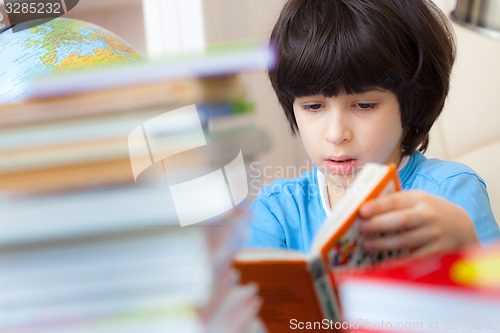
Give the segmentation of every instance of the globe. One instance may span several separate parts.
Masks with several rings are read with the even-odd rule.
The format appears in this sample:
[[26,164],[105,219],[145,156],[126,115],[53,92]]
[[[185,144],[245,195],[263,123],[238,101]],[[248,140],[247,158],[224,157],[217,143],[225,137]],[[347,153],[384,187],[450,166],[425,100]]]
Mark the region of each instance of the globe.
[[0,35],[0,104],[5,103],[17,102],[23,99],[28,93],[29,81],[38,76],[45,76],[54,74],[128,62],[137,62],[142,60],[141,55],[126,42],[114,34],[98,26],[79,20],[63,18],[56,18],[51,20],[36,20],[23,23],[27,28],[17,32],[4,28]]

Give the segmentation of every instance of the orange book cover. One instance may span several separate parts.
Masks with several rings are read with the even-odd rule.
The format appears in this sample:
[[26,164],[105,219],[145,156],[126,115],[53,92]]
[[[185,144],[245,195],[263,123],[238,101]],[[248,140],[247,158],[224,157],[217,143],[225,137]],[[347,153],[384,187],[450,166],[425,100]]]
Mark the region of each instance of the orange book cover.
[[341,312],[336,290],[336,271],[354,267],[370,266],[386,258],[399,256],[397,253],[389,253],[367,254],[361,248],[362,236],[359,231],[359,208],[365,202],[379,195],[400,190],[399,180],[395,166],[370,163],[364,167],[346,193],[333,209],[332,213],[325,221],[313,240],[309,254],[282,249],[245,249],[236,256],[234,264],[241,273],[242,283],[257,282],[260,290],[259,294],[264,299],[260,315],[270,332],[287,332],[291,329],[335,329],[342,328],[340,324]]

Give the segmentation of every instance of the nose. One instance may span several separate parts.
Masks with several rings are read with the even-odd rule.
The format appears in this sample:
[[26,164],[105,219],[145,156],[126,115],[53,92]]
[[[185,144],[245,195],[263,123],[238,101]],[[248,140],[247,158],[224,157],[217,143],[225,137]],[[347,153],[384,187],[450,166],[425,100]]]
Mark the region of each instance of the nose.
[[328,120],[329,124],[326,124],[325,139],[330,143],[335,144],[339,144],[347,142],[352,139],[352,132],[348,117],[347,112],[340,110],[336,110],[330,114],[332,115]]

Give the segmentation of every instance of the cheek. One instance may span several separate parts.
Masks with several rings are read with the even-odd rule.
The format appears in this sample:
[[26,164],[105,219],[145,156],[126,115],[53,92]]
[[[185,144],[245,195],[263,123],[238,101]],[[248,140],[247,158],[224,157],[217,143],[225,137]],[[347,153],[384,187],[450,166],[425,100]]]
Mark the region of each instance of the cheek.
[[402,124],[398,113],[398,116],[394,118],[392,122],[388,125],[391,127],[386,129],[386,130],[388,138],[394,141],[398,141],[402,138],[403,132]]
[[313,144],[318,138],[319,132],[319,128],[317,128],[317,124],[302,116],[296,116],[298,131],[299,129],[298,134],[299,134],[304,144]]
[[399,144],[402,137],[403,131],[402,127],[400,122],[396,121],[387,121],[381,120],[369,128],[371,129],[365,129],[365,136],[364,140],[362,140],[366,150],[370,151],[374,154],[386,155],[392,151]]
[[308,156],[312,161],[316,161],[320,153],[320,146],[319,142],[322,140],[318,131],[311,127],[303,126],[301,130],[299,126],[299,133],[304,149]]
[[380,137],[384,137],[387,140],[394,140],[398,141],[401,137],[403,133],[403,130],[401,121],[399,111],[398,112],[391,110],[391,112],[387,113],[385,117],[380,117],[376,122],[376,129]]
[[305,149],[308,153],[312,153],[317,150],[318,144],[318,139],[317,134],[316,132],[306,129],[302,131],[300,131],[300,135],[303,145]]
[[397,142],[401,139],[403,132],[403,130],[400,124],[401,123],[394,122],[390,124],[386,123],[385,126],[381,126],[378,131],[378,135],[382,138],[388,143],[391,142]]

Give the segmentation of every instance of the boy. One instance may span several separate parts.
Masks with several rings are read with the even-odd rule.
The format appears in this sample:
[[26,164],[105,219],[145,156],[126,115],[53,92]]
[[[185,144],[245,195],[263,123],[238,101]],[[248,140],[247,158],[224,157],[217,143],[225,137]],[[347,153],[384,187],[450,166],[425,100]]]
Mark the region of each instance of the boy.
[[484,181],[472,170],[459,163],[428,159],[422,155],[428,144],[428,132],[442,110],[449,86],[449,78],[455,56],[454,35],[446,18],[430,0],[288,0],[271,34],[271,42],[277,48],[278,64],[268,75],[293,131],[300,133],[306,152],[315,165],[313,171],[293,179],[279,180],[261,190],[250,208],[254,216],[248,246],[285,247],[307,252],[317,230],[363,166],[369,162],[397,164],[403,191],[375,199],[362,206],[360,213],[364,220],[361,228],[366,234],[364,249],[373,252],[410,248],[413,257],[487,242],[500,238],[500,231],[492,213]]

